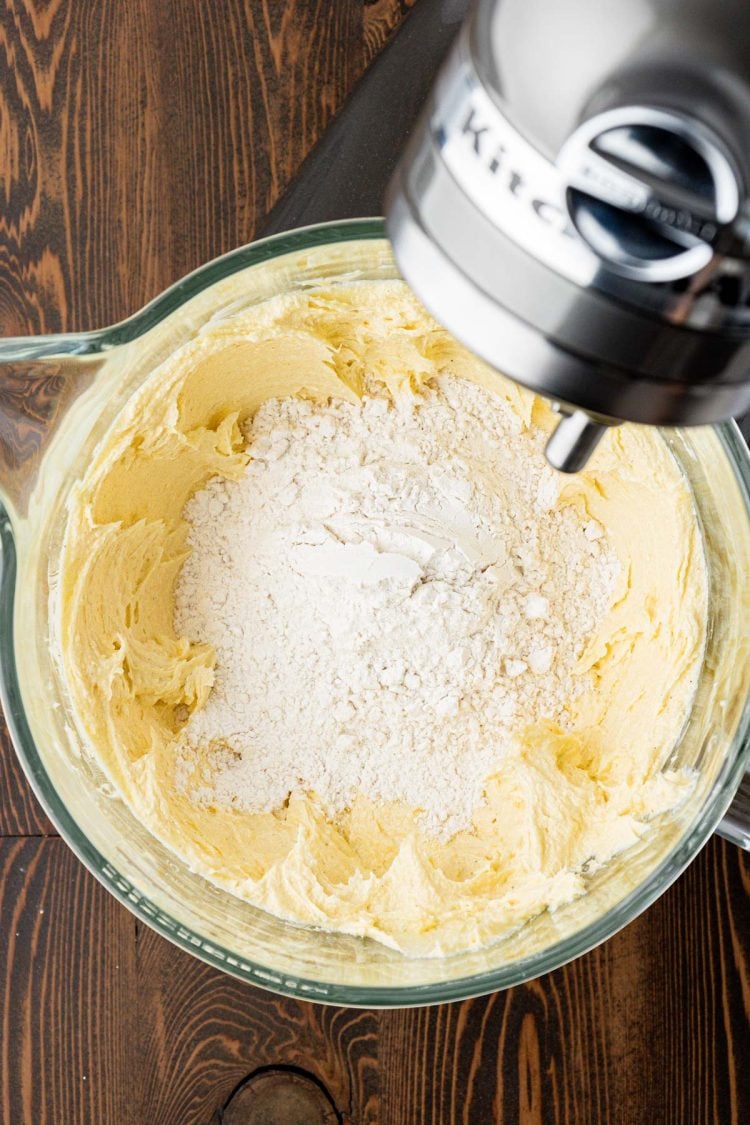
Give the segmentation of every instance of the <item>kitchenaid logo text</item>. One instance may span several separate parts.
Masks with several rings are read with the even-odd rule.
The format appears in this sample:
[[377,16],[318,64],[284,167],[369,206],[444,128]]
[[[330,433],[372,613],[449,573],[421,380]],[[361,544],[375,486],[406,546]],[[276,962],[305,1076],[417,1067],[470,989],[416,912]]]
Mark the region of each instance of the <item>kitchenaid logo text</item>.
[[528,207],[544,223],[559,233],[575,238],[575,231],[564,208],[539,194],[531,187],[526,176],[509,155],[506,145],[498,139],[490,125],[482,117],[474,106],[469,106],[460,130],[466,149],[478,160],[485,172],[495,178],[500,186],[504,186],[511,196]]
[[432,133],[444,167],[472,204],[491,223],[495,230],[541,262],[580,285],[591,285],[600,267],[599,260],[578,236],[568,215],[564,196],[565,184],[558,168],[521,136],[503,116],[473,75],[460,67],[444,88],[438,101],[439,111],[431,121]]

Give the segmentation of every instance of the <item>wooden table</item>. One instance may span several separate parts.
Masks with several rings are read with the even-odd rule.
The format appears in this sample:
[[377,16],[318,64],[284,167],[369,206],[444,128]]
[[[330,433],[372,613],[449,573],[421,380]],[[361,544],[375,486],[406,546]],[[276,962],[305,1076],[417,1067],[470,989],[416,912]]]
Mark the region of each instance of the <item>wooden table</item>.
[[[416,1125],[420,1123],[677,1123],[750,1121],[750,857],[714,838],[684,877],[648,913],[598,950],[539,981],[484,999],[417,1011],[375,1012],[328,1008],[276,998],[223,975],[167,944],[116,903],[75,859],[35,804],[4,733],[0,761],[0,1111],[4,1125],[203,1125],[217,1120],[239,1083],[262,1067],[297,1068],[323,1085],[338,1109],[326,1119],[366,1125]],[[196,265],[252,238],[254,230],[373,54],[406,10],[395,0],[7,0],[0,11],[0,332],[7,334],[93,328],[124,317]],[[223,1116],[231,1124],[284,1118],[253,1117],[245,1094]],[[296,1120],[313,1122],[313,1110],[300,1109]]]

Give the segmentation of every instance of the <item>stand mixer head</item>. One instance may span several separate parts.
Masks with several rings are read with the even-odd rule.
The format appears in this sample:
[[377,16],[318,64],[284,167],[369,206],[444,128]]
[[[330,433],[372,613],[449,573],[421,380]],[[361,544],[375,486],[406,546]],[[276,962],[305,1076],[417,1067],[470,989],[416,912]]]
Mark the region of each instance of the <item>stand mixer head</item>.
[[562,416],[546,447],[549,462],[562,471],[582,469],[606,428],[623,420],[665,426],[719,422],[750,408],[750,13],[740,0],[479,0],[445,63],[387,192],[387,226],[399,267],[408,282],[439,321],[481,358],[554,403]]

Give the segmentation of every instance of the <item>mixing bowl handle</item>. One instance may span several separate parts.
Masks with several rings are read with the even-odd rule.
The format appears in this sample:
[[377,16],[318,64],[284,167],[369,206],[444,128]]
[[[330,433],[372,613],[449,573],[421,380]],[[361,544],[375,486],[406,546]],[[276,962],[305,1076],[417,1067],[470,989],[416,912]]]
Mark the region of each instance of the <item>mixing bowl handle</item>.
[[38,336],[12,337],[0,339],[0,368],[10,364],[51,360],[57,357],[72,355],[89,355],[100,351],[108,330],[91,331],[93,332],[51,334]]
[[718,834],[746,850],[750,851],[750,771],[744,775],[736,795],[724,818],[720,823],[717,830]]
[[110,346],[105,331],[0,339],[0,499],[11,517],[23,514],[41,462],[51,439],[72,402],[88,385],[103,361],[102,353]]

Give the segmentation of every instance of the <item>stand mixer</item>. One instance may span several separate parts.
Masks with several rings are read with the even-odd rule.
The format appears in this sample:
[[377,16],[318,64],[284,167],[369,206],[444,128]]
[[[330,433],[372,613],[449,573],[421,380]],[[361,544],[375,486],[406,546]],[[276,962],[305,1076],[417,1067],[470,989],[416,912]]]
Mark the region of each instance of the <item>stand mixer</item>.
[[607,427],[624,420],[665,426],[718,422],[750,407],[750,214],[747,197],[750,145],[750,26],[740,1],[660,0],[621,2],[573,0],[479,0],[450,53],[387,192],[387,227],[402,274],[435,317],[485,361],[556,403],[562,417],[547,446],[547,459],[563,472],[581,469]]
[[[365,77],[264,227],[265,234],[324,219],[379,214],[386,194],[387,227],[401,272],[436,318],[489,363],[558,404],[562,417],[546,451],[551,462],[565,472],[580,469],[608,426],[623,420],[667,426],[718,422],[750,409],[750,24],[741,0],[479,0],[467,17],[467,0],[421,0]],[[436,83],[433,77],[452,42]]]

